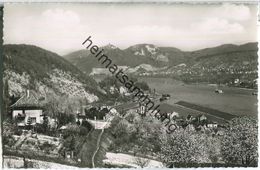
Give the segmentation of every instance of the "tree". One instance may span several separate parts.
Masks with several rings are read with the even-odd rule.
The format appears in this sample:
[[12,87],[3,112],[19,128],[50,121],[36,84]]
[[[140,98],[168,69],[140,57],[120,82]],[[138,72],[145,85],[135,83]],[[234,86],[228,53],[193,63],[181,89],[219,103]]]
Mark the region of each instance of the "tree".
[[139,81],[135,83],[135,87],[136,86],[145,91],[149,91],[150,89],[147,83],[143,81]]
[[3,117],[4,119],[8,117],[9,109],[11,102],[9,92],[9,87],[8,80],[6,80],[3,85],[4,85],[3,90],[3,103],[2,101],[3,105]]
[[97,114],[98,119],[102,119],[107,115],[105,114],[109,113],[109,110],[107,108],[103,108],[103,109],[99,111],[98,116]]
[[221,145],[221,138],[217,136],[208,136],[207,138],[207,142],[206,144],[208,149],[209,147],[208,153],[208,157],[212,164],[213,163],[218,163],[218,162],[220,159],[222,155],[221,154],[221,149],[220,151]]
[[56,118],[59,112],[60,112],[59,107],[59,97],[51,93],[49,95],[48,93],[47,101],[45,105],[45,112],[48,116]]
[[116,138],[121,138],[121,140],[125,139],[126,138],[126,140],[125,140],[126,142],[129,136],[129,123],[125,120],[123,119],[120,121],[119,122],[112,131],[112,134],[114,134]]
[[190,163],[206,163],[210,162],[208,153],[211,148],[207,147],[208,137],[206,134],[188,130],[180,128],[181,129],[176,129],[176,131],[170,135],[166,134],[160,136],[161,144],[162,148],[161,149],[161,159],[166,163],[179,163],[185,165],[189,164]]
[[230,127],[226,129],[224,137],[223,137],[221,150],[223,155],[224,160],[228,163],[239,163],[245,166],[256,165],[257,165],[258,154],[257,151],[257,121],[254,119],[250,117],[242,117],[240,118],[235,118],[230,122],[229,126]]
[[70,142],[69,149],[72,151],[74,151],[76,147],[76,140],[74,135],[73,134],[71,141]]
[[47,115],[45,114],[43,114],[43,129],[45,134],[48,130],[49,121]]
[[80,108],[80,105],[83,99],[70,97],[66,95],[60,97],[52,94],[48,94],[48,99],[45,105],[45,114],[49,116],[57,119],[58,126],[57,127],[57,128],[61,127],[61,126],[71,122],[74,123],[75,121],[75,115],[76,111]]
[[100,82],[99,84],[101,88],[109,90],[107,89],[109,88],[111,88],[109,87],[114,86],[118,88],[120,87],[119,81],[114,77],[110,76],[108,76],[101,81]]
[[32,119],[33,118],[29,117],[28,116],[27,125],[26,127],[30,130],[32,129]]
[[58,122],[58,126],[57,126],[58,128],[69,123],[74,123],[75,121],[75,115],[71,114],[67,114],[65,113],[59,112],[56,117],[58,121],[57,124]]
[[88,109],[85,110],[86,116],[88,119],[94,119],[95,117],[95,115],[96,117],[98,113],[98,109],[95,107],[93,107],[91,108],[87,110]]
[[130,112],[126,114],[125,117],[125,118],[128,122],[133,123],[136,116],[139,116],[135,114],[137,113],[131,112]]

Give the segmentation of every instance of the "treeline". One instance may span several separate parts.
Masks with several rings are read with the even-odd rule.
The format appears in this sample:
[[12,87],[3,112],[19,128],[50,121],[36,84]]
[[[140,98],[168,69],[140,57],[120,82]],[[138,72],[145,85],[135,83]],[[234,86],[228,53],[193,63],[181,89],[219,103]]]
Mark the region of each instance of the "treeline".
[[[190,83],[201,83],[220,84],[224,84],[230,86],[234,86],[243,88],[247,88],[256,89],[257,87],[256,81],[255,81],[257,78],[257,73],[249,74],[248,75],[244,74],[245,75],[239,74],[235,74],[219,73],[215,72],[217,73],[206,73],[202,75],[190,74],[183,74],[179,76],[173,76],[173,78],[177,79],[189,84]],[[239,79],[241,81],[238,83],[234,83],[236,79]]]
[[[130,96],[125,96],[122,94],[120,94],[120,88],[125,88],[123,89],[127,90],[116,78],[111,76],[108,76],[103,79],[103,80],[99,82],[99,86],[104,90],[105,90],[106,94],[106,98],[109,98],[110,100],[125,101],[129,101],[130,97],[129,99]],[[135,86],[140,88],[141,89],[145,92],[146,91],[150,91],[150,87],[149,86],[146,82],[138,80],[137,78],[131,75],[129,76],[129,80],[131,80],[134,82]],[[127,92],[130,93],[132,92]]]

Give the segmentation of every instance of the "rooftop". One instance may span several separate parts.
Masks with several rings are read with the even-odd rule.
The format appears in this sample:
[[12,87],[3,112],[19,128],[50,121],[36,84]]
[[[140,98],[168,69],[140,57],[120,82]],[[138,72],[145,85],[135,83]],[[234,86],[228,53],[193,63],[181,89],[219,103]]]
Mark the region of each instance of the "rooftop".
[[25,94],[12,105],[11,106],[12,108],[21,107],[40,107],[40,105],[39,101],[35,92],[31,90],[27,90]]

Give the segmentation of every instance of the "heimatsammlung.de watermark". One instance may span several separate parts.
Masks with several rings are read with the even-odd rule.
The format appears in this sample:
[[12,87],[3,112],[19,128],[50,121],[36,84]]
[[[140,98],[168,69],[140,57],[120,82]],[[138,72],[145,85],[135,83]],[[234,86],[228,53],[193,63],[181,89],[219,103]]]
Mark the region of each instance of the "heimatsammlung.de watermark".
[[82,45],[86,45],[86,49],[88,49],[93,56],[100,62],[102,66],[106,67],[109,71],[118,81],[124,85],[124,87],[136,97],[138,98],[138,101],[143,103],[147,109],[149,114],[152,115],[163,122],[167,128],[166,132],[168,133],[172,133],[178,127],[173,123],[171,123],[171,121],[170,117],[165,114],[160,113],[159,109],[160,105],[155,105],[155,104],[149,97],[149,95],[145,94],[140,88],[135,85],[134,81],[133,81],[124,73],[123,69],[119,69],[118,65],[113,62],[111,58],[107,55],[105,53],[104,49],[100,49],[97,45],[94,45],[90,35],[82,44]]

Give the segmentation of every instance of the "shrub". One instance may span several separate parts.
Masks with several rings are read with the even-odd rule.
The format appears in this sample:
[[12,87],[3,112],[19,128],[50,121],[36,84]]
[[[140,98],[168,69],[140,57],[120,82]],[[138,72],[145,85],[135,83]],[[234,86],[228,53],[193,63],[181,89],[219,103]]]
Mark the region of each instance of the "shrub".
[[88,121],[84,120],[83,119],[81,126],[82,126],[88,129],[89,132],[93,127]]
[[17,128],[14,133],[16,135],[21,136],[23,132],[22,131],[22,130]]
[[82,136],[84,136],[88,134],[89,130],[85,127],[80,126],[82,127],[78,128],[80,129],[79,135]]
[[3,145],[6,145],[10,147],[14,145],[15,143],[15,139],[10,135],[6,136],[5,134],[3,137],[3,142],[2,140]]

